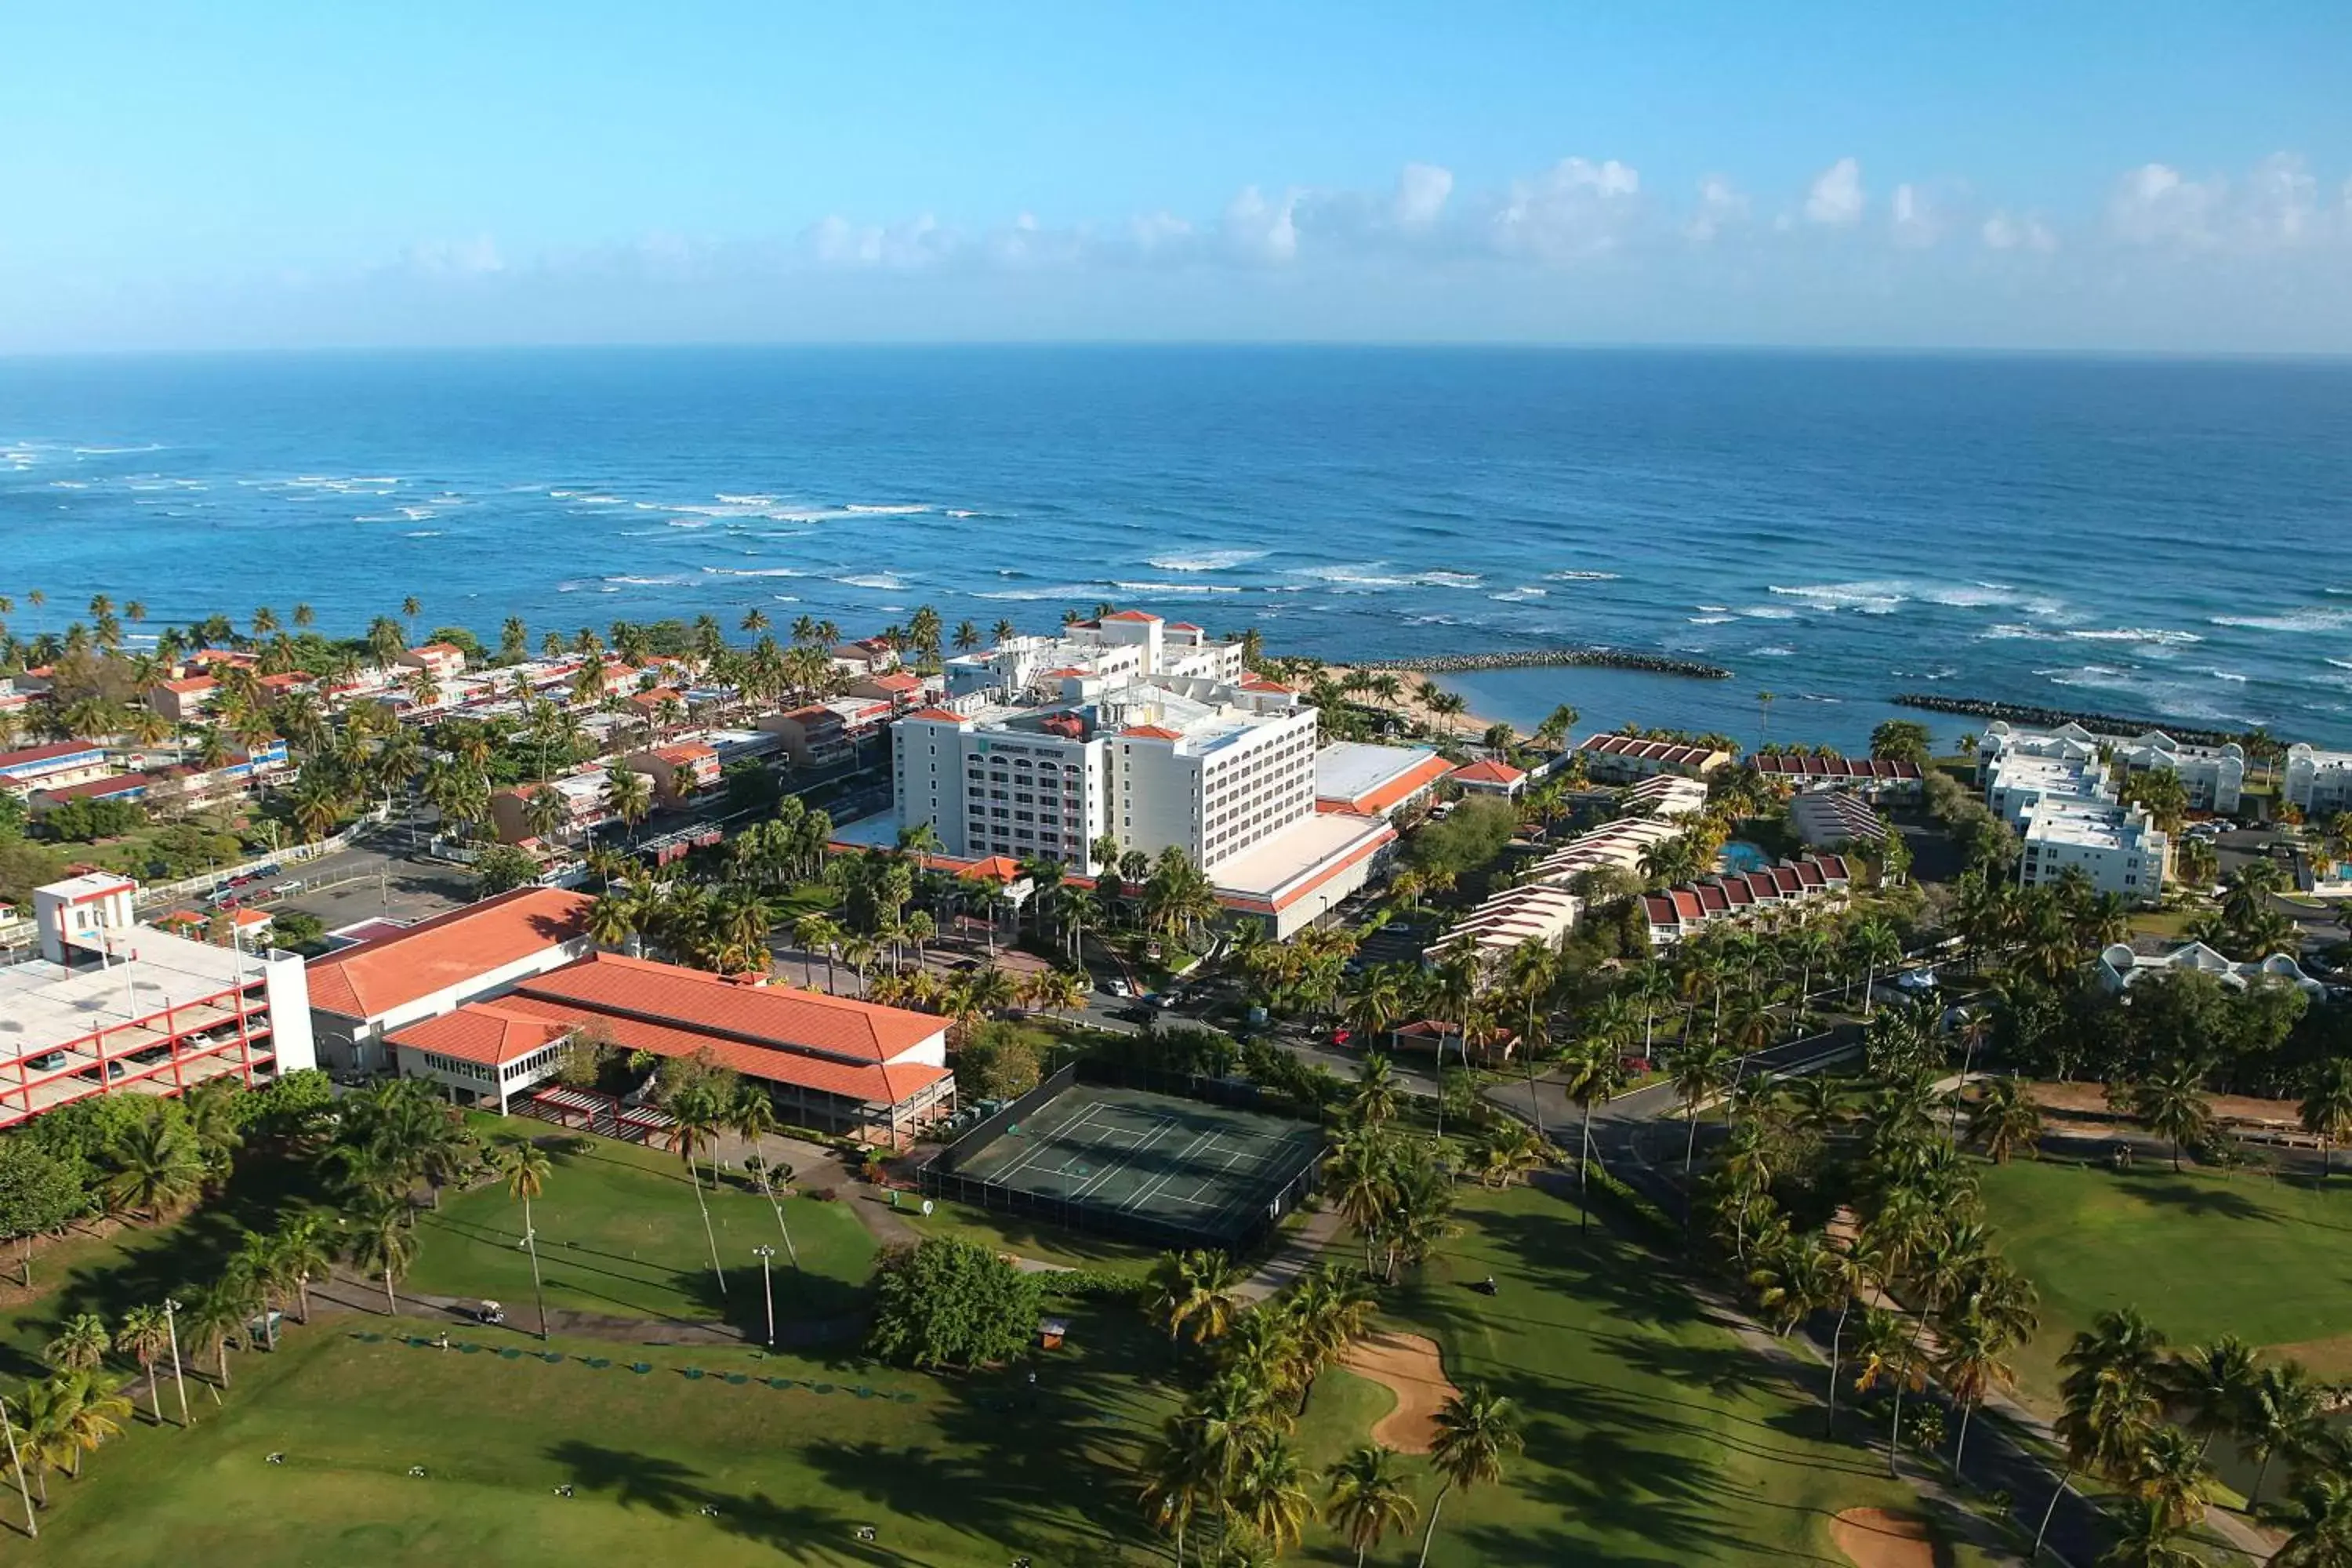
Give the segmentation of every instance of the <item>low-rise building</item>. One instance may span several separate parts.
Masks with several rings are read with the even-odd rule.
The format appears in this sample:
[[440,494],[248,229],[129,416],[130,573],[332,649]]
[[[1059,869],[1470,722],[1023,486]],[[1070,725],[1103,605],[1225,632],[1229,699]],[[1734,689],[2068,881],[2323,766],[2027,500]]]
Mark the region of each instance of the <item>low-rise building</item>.
[[456,680],[466,672],[466,655],[461,648],[448,643],[433,643],[411,648],[399,655],[395,662],[402,668],[426,671],[436,683],[446,685]]
[[533,822],[533,799],[543,790],[551,792],[561,805],[561,819],[551,829],[558,836],[583,835],[612,819],[607,778],[604,772],[583,772],[540,783],[509,787],[493,793],[490,798],[493,828],[500,842],[518,845],[542,836]]
[[705,1056],[771,1092],[783,1120],[896,1146],[954,1107],[954,1083],[946,1063],[946,1019],[744,977],[726,977],[665,963],[601,953],[523,981],[503,994],[401,1030],[390,1039],[404,1075],[429,1078],[468,1103],[504,1110],[559,1070],[566,1040],[582,1032],[622,1050],[677,1060]]
[[1844,858],[1834,853],[1805,856],[1753,871],[1727,873],[1643,896],[1641,902],[1654,947],[1672,946],[1710,925],[1727,921],[1745,923],[1758,919],[1804,918],[1818,905],[1840,902],[1850,888],[1853,870]]
[[1824,754],[1783,752],[1758,754],[1749,758],[1749,764],[1767,779],[1803,788],[1834,786],[1848,789],[1868,800],[1916,797],[1923,788],[1923,773],[1918,764],[1910,761]]
[[2054,885],[2071,870],[2080,872],[2096,892],[2116,894],[2133,903],[2154,902],[2159,898],[2167,874],[2168,841],[2143,809],[2117,806],[2110,802],[2051,796],[2036,801],[2019,826],[2023,850],[2020,871],[2021,886]]
[[1438,963],[1465,951],[1475,953],[1484,966],[1505,962],[1511,951],[1532,940],[1554,947],[1573,929],[1582,910],[1581,900],[1562,887],[1531,882],[1500,891],[1481,902],[1425,950],[1428,962]]
[[92,741],[68,740],[0,752],[0,788],[26,794],[37,790],[52,790],[105,777],[112,772],[105,747]]
[[853,743],[848,724],[834,706],[818,702],[757,720],[758,728],[781,739],[788,761],[796,768],[821,769],[847,762],[853,754]]
[[2232,742],[2217,748],[2183,745],[2161,731],[2150,731],[2114,749],[2114,761],[2126,781],[2133,775],[2156,771],[2172,772],[2180,779],[2187,805],[2193,810],[2231,815],[2240,810],[2247,759],[2242,746]]
[[1392,818],[1427,799],[1454,766],[1445,759],[1429,749],[1336,741],[1321,747],[1315,755],[1316,810]]
[[147,800],[153,781],[144,773],[110,774],[68,784],[42,787],[33,792],[28,805],[35,818],[44,817],[58,807],[75,802],[113,802],[134,805]]
[[183,678],[161,681],[148,690],[149,704],[160,714],[175,724],[195,723],[208,715],[218,692],[218,681],[209,675],[192,675]]
[[1704,812],[1708,799],[1708,787],[1704,782],[1676,774],[1664,773],[1651,775],[1625,787],[1620,797],[1621,807],[1629,815],[1667,819],[1694,817]]
[[2153,938],[2110,945],[2103,950],[2096,963],[2100,982],[2109,993],[2120,994],[2147,975],[2191,972],[2210,974],[2228,989],[2241,992],[2254,984],[2269,980],[2295,987],[2315,1002],[2325,999],[2326,986],[2305,972],[2292,956],[2276,952],[2258,962],[2237,963],[2200,942]]
[[634,753],[623,760],[622,765],[652,780],[656,799],[665,805],[679,806],[716,788],[721,784],[721,763],[717,748],[699,742],[687,742]]
[[375,1073],[393,1066],[383,1044],[386,1036],[473,1001],[501,994],[527,979],[583,958],[593,947],[584,931],[591,898],[558,889],[529,888],[509,892],[322,956],[310,965],[310,1010],[320,1064],[345,1074]]
[[2288,749],[2282,784],[2283,799],[2302,811],[2307,820],[2323,820],[2352,808],[2352,752],[2324,751],[2300,742]]
[[250,1087],[314,1064],[303,961],[265,945],[215,946],[137,922],[135,881],[92,873],[46,886],[34,892],[39,956],[0,970],[0,1127],[13,1126],[63,1104],[103,1094],[172,1098],[204,1081],[230,1075]]
[[1600,782],[1626,782],[1666,772],[1701,779],[1732,761],[1730,753],[1722,749],[1612,733],[1588,735],[1574,750],[1584,758],[1587,776]]
[[1790,826],[1802,843],[1811,847],[1836,848],[1850,845],[1874,846],[1885,843],[1887,832],[1886,824],[1868,803],[1853,795],[1836,790],[1816,789],[1801,791],[1790,798],[1788,807]]
[[1448,776],[1447,781],[1466,795],[1483,795],[1507,800],[1516,799],[1526,786],[1528,775],[1524,771],[1495,758],[1486,758],[1455,769]]

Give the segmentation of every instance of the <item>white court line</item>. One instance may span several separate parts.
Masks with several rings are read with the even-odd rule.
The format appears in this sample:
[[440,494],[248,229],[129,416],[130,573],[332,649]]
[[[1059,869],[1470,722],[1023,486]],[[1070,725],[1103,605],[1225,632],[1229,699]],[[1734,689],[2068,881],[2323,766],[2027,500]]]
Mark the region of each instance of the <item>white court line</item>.
[[1012,1166],[992,1178],[996,1184],[1011,1185],[1010,1178],[1028,1167],[1048,1151],[1051,1142],[1058,1139],[1062,1134],[1085,1125],[1101,1105],[1097,1102],[1088,1105],[1079,1117],[1056,1128],[1050,1133],[1042,1133],[1035,1136],[1032,1149]]
[[1148,1182],[1118,1207],[1122,1213],[1144,1206],[1181,1173],[1181,1165],[1204,1141],[1213,1141],[1216,1135],[1213,1131],[1197,1135],[1178,1156],[1178,1169],[1172,1169],[1155,1182]]
[[1102,1188],[1111,1177],[1130,1168],[1135,1160],[1171,1128],[1178,1124],[1174,1118],[1161,1118],[1147,1135],[1131,1150],[1127,1152],[1119,1161],[1101,1173],[1092,1181],[1068,1195],[1072,1199],[1083,1198]]

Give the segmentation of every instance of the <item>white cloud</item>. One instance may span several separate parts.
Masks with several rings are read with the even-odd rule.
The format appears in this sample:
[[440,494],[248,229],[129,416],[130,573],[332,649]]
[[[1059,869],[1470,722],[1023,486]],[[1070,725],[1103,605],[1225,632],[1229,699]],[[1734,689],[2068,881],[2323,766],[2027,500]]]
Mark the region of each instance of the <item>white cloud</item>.
[[1300,194],[1296,188],[1286,192],[1279,201],[1269,201],[1255,184],[1245,186],[1226,207],[1220,227],[1228,250],[1239,260],[1262,265],[1284,265],[1297,259],[1299,232],[1295,219]]
[[1686,237],[1700,243],[1709,242],[1727,230],[1745,224],[1749,215],[1749,200],[1721,175],[1707,175],[1700,181],[1697,205],[1683,229]]
[[445,277],[485,276],[505,271],[505,263],[496,242],[486,234],[469,239],[424,242],[409,247],[404,259],[409,270],[427,276]]
[[1907,183],[1898,184],[1892,196],[1889,236],[1897,246],[1908,248],[1922,248],[1934,245],[1944,230],[1943,216],[1918,187]]
[[1859,221],[1865,205],[1857,160],[1850,156],[1842,158],[1818,176],[1811,184],[1804,206],[1804,216],[1813,223],[1832,226],[1850,226]]
[[1451,171],[1441,166],[1415,162],[1407,163],[1401,173],[1391,208],[1392,220],[1401,227],[1408,229],[1425,228],[1434,224],[1442,214],[1454,187],[1454,176]]
[[2040,218],[2031,216],[2013,216],[2004,211],[1995,211],[1983,221],[1979,233],[1985,248],[1999,251],[2021,250],[2046,253],[2055,250],[2058,245],[2057,237]]
[[1639,216],[1639,171],[1614,159],[1596,163],[1580,157],[1569,157],[1533,180],[1516,181],[1487,221],[1487,237],[1496,251],[1553,262],[1567,261],[1616,246]]

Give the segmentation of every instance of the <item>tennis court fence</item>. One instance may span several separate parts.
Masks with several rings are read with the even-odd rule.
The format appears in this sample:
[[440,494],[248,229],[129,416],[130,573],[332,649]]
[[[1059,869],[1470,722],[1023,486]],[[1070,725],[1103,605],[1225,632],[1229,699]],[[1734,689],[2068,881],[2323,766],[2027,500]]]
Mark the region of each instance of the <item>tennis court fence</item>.
[[1315,1188],[1319,1161],[1310,1161],[1262,1205],[1214,1221],[1179,1223],[1150,1213],[1117,1209],[963,1174],[963,1163],[1077,1084],[1136,1089],[1308,1123],[1292,1101],[1244,1080],[1167,1073],[1082,1058],[1057,1068],[1033,1089],[969,1130],[916,1173],[918,1190],[926,1196],[945,1198],[996,1213],[1045,1221],[1076,1232],[1178,1249],[1213,1245],[1241,1255],[1264,1243],[1285,1216]]

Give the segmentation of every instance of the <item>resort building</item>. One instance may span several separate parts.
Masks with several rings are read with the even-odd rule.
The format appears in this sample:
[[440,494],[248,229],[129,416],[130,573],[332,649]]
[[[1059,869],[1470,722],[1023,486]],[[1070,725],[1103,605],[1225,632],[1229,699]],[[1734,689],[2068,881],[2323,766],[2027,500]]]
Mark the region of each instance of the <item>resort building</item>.
[[576,773],[534,784],[512,786],[493,793],[490,801],[494,832],[501,842],[516,846],[541,837],[532,826],[530,801],[541,789],[551,790],[562,805],[562,819],[554,830],[558,837],[584,835],[612,818],[607,778],[602,770]]
[[529,888],[511,891],[322,956],[310,963],[310,1016],[320,1064],[341,1074],[373,1074],[393,1065],[383,1043],[387,1035],[488,996],[587,955],[593,946],[584,931],[591,898],[559,889]]
[[42,787],[32,793],[29,803],[30,813],[37,819],[59,806],[75,801],[139,803],[147,799],[152,780],[143,773],[110,774],[69,784]]
[[1453,771],[1453,765],[1436,752],[1427,749],[1337,741],[1323,746],[1315,755],[1315,806],[1318,811],[1392,818],[1428,800],[1441,780]]
[[898,668],[902,661],[897,648],[885,638],[872,637],[835,645],[829,652],[835,670],[853,679]]
[[45,886],[34,891],[39,956],[0,969],[0,1127],[13,1126],[60,1105],[105,1093],[168,1098],[211,1079],[234,1075],[249,1087],[314,1065],[303,962],[299,956],[246,945],[216,946],[136,922],[137,884],[128,879],[95,873]]
[[2098,955],[2097,967],[2100,983],[2112,994],[2122,993],[2146,975],[2193,972],[2210,974],[2230,990],[2242,992],[2252,984],[2267,980],[2292,985],[2316,1002],[2325,999],[2326,986],[2305,972],[2292,956],[2278,952],[2254,963],[2236,963],[2199,942],[2178,942],[2157,937],[2108,946]]
[[1839,848],[1850,845],[1874,846],[1885,843],[1888,828],[1874,808],[1856,795],[1837,790],[1805,790],[1791,797],[1787,807],[1790,826],[1801,842],[1810,847]]
[[2184,746],[2161,731],[2150,731],[2114,749],[2114,762],[2126,781],[2132,775],[2158,770],[2174,773],[2180,780],[2189,809],[2231,816],[2240,809],[2247,761],[2243,747],[2233,742],[2218,748]]
[[448,643],[436,643],[411,648],[399,655],[395,662],[403,668],[425,671],[438,684],[446,685],[465,675],[467,657],[461,648]]
[[1988,724],[1979,738],[1977,749],[1979,768],[1986,767],[2001,757],[2011,755],[2033,756],[2088,763],[2097,761],[2099,742],[2095,736],[2081,725],[2070,722],[2046,731],[2016,728],[1998,719]]
[[623,1050],[677,1060],[704,1056],[770,1090],[784,1121],[897,1146],[954,1106],[954,1082],[946,1063],[946,1018],[740,977],[727,977],[664,963],[601,953],[524,980],[504,994],[400,1030],[389,1038],[403,1075],[430,1079],[465,1102],[503,1111],[521,1108],[562,1121],[565,1109],[515,1103],[561,1069],[565,1042],[580,1032]]
[[1732,761],[1726,750],[1612,733],[1587,736],[1574,750],[1585,759],[1587,776],[1599,782],[1626,782],[1659,773],[1673,773],[1700,779]]
[[821,769],[849,762],[855,751],[851,728],[837,705],[819,703],[758,719],[758,728],[780,739],[787,760],[795,768]]
[[718,787],[721,781],[721,761],[718,748],[702,742],[686,742],[631,754],[622,761],[622,767],[646,775],[652,782],[656,801],[667,806],[680,806]]
[[1848,788],[1867,800],[1918,796],[1924,784],[1921,767],[1914,762],[1863,757],[1784,752],[1758,754],[1749,758],[1749,763],[1765,778],[1802,788],[1830,786]]
[[2053,885],[2071,869],[2079,870],[2096,892],[2117,894],[2130,902],[2153,902],[2159,897],[2165,880],[2168,849],[2167,836],[2156,828],[2145,810],[2116,805],[2112,801],[2048,796],[2038,799],[2017,824],[2024,847],[2020,868],[2020,886]]
[[1685,826],[1672,816],[1632,816],[1609,822],[1569,840],[1542,856],[1529,869],[1532,879],[1565,886],[1583,871],[1598,868],[1615,869],[1640,879],[1643,858],[1653,847],[1681,836]]
[[1582,910],[1581,900],[1561,887],[1531,882],[1498,892],[1482,902],[1426,949],[1426,960],[1433,964],[1465,950],[1475,953],[1483,964],[1502,963],[1511,951],[1532,940],[1553,947],[1574,928]]
[[[2300,742],[2287,749],[2282,792],[2284,800],[2303,812],[2306,820],[2323,820],[2352,808],[2352,752],[2320,750]],[[0,776],[5,776],[5,759],[0,759]]]
[[1486,758],[1455,769],[1448,776],[1448,782],[1466,795],[1485,795],[1507,800],[1516,799],[1526,786],[1528,775],[1524,771],[1495,758]]
[[930,693],[923,679],[902,668],[851,678],[846,695],[890,703],[896,710],[916,706]]
[[1667,818],[1694,817],[1705,812],[1709,792],[1705,783],[1676,774],[1664,773],[1649,776],[1625,788],[1618,798],[1622,808],[1627,815]]
[[148,690],[149,704],[164,718],[176,724],[185,724],[198,721],[208,714],[218,691],[218,682],[211,676],[196,675],[159,682]]
[[1089,877],[1101,868],[1095,848],[1105,839],[1150,857],[1178,848],[1204,872],[1229,909],[1266,919],[1284,936],[1358,889],[1394,833],[1380,817],[1318,809],[1315,712],[1278,682],[1222,679],[1216,672],[1241,669],[1239,646],[1210,643],[1192,626],[1170,627],[1142,612],[1121,612],[1056,639],[1016,637],[992,652],[950,661],[948,699],[902,717],[892,729],[894,812],[886,831],[930,826],[950,859],[1046,858]]
[[94,742],[68,740],[0,753],[0,789],[26,793],[37,790],[52,790],[105,777],[111,772],[104,747]]
[[1841,901],[1850,886],[1853,870],[1843,858],[1834,854],[1811,855],[1753,871],[1727,873],[1641,898],[1653,947],[1664,948],[1686,939],[1708,926],[1726,921],[1748,923],[1761,918],[1774,921],[1792,914],[1801,921],[1816,904]]

